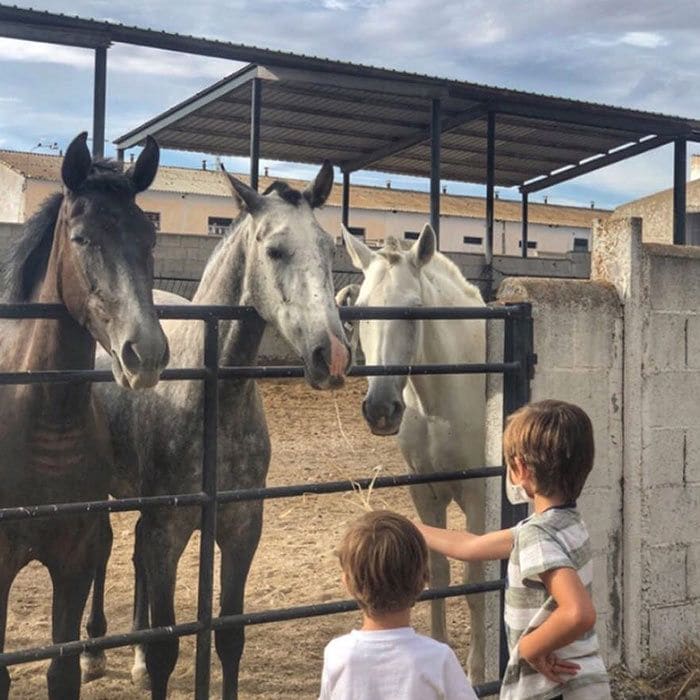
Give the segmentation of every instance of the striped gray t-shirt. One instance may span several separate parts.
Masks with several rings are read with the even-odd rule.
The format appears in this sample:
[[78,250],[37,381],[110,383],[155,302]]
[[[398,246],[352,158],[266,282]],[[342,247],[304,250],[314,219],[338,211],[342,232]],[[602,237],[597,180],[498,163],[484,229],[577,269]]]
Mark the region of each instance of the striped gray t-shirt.
[[547,593],[539,574],[558,568],[574,568],[590,595],[592,583],[592,562],[588,531],[579,513],[572,507],[555,507],[541,513],[531,515],[513,528],[513,545],[508,566],[508,584],[505,596],[505,620],[510,656],[500,695],[502,700],[545,700],[561,695],[601,700],[610,696],[606,670],[599,653],[598,639],[593,629],[581,638],[555,652],[559,658],[573,661],[581,666],[580,670],[564,684],[555,684],[519,658],[518,643],[522,636],[541,625],[556,608],[556,601]]

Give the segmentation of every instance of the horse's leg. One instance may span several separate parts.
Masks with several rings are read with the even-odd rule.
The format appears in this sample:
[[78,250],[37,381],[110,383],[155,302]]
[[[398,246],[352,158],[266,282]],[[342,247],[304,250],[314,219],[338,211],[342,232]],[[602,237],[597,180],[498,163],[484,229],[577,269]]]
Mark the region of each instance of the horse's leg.
[[[135,528],[135,541],[133,557],[134,572],[135,576],[133,629],[138,631],[149,627],[149,615],[146,571],[143,562],[143,527],[142,518],[140,517]],[[150,682],[146,666],[146,648],[144,644],[137,644],[134,648],[134,662],[131,672],[132,682],[138,687],[145,690],[150,689]]]
[[[410,490],[415,507],[422,522],[433,527],[446,528],[446,509],[449,502],[444,499],[438,490],[430,484],[413,486]],[[445,556],[431,550],[429,554],[430,570],[430,588],[443,588],[449,586],[450,580],[450,573],[449,562]],[[445,599],[431,601],[431,637],[447,643],[447,634],[445,614]]]
[[[151,623],[153,627],[161,627],[175,624],[174,598],[177,564],[194,528],[194,520],[191,514],[179,512],[175,513],[147,513],[142,516],[142,560],[146,574]],[[166,700],[168,682],[176,663],[179,650],[179,638],[173,638],[149,643],[146,648],[146,665],[150,679],[152,700]]]
[[[97,562],[94,579],[91,610],[86,625],[87,634],[91,638],[105,636],[107,629],[107,623],[104,611],[104,596],[107,564],[111,553],[113,537],[109,516],[105,513],[100,526],[100,536],[97,545]],[[103,676],[106,670],[106,658],[104,650],[84,652],[80,658],[82,681],[85,683]]]
[[[221,598],[220,615],[226,615],[242,613],[245,585],[251,563],[259,541],[262,527],[263,506],[262,501],[249,502],[224,506],[219,512],[217,527],[217,541],[221,550]],[[215,635],[216,650],[221,662],[223,677],[222,696],[223,700],[235,700],[238,696],[238,682],[239,668],[245,640],[244,626],[217,631]]]
[[[480,683],[484,681],[485,659],[485,594],[474,594],[466,596],[470,612],[470,649],[467,664],[468,673],[472,683]],[[467,528],[470,532],[483,533],[485,529],[486,511],[486,486],[484,478],[476,480],[469,480],[463,488],[462,497],[458,502],[466,517]],[[482,562],[473,562],[465,565],[464,577],[465,583],[475,583],[484,581],[484,566]]]
[[[13,549],[5,536],[0,531],[0,654],[4,651],[9,593],[13,581],[17,574],[17,567],[14,560]],[[10,683],[10,675],[7,667],[0,667],[0,700],[7,700],[9,695]]]
[[[47,563],[53,586],[52,623],[52,637],[55,644],[79,639],[80,624],[94,574],[96,563],[94,556],[89,551],[66,561],[58,560]],[[52,659],[47,675],[49,700],[78,700],[80,693],[81,675],[78,655],[71,655]],[[84,536],[100,537],[97,528],[92,532],[88,529]]]

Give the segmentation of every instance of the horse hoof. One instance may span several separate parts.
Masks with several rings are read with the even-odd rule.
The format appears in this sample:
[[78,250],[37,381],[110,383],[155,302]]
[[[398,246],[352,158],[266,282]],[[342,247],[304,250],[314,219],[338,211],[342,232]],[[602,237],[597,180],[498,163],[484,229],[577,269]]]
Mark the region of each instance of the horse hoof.
[[132,682],[134,686],[141,690],[150,690],[150,678],[145,665],[134,665],[131,672]]
[[80,659],[81,674],[82,682],[87,683],[104,676],[106,672],[106,656],[104,651],[89,653],[82,653]]

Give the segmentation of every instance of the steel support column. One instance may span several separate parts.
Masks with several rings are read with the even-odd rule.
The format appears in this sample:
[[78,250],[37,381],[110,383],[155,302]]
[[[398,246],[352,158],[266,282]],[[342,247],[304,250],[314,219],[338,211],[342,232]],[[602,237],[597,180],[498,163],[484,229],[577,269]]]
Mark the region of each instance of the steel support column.
[[437,98],[433,98],[431,106],[431,154],[430,177],[430,222],[435,232],[437,239],[437,248],[439,251],[440,201],[440,176],[441,130],[441,101]]
[[[342,173],[343,177],[342,194],[342,211],[341,209],[342,224],[347,228],[349,225],[349,205],[350,183],[350,172],[344,170]],[[344,244],[344,238],[343,240],[343,246]]]
[[521,219],[522,217],[521,254],[522,258],[528,258],[528,193],[524,190],[522,193],[522,206],[521,210],[522,212]]
[[493,256],[494,214],[495,161],[495,112],[489,111],[487,118],[487,154],[486,163],[487,167],[486,178],[486,231],[484,248],[486,265],[491,267]]
[[105,47],[97,47],[95,51],[94,74],[94,87],[92,153],[94,158],[104,158],[105,124],[106,82],[106,72],[107,50]]
[[677,245],[685,245],[686,240],[686,163],[687,143],[685,139],[676,139],[674,142],[674,180],[673,203],[673,243]]
[[262,81],[258,78],[251,80],[251,113],[250,136],[250,185],[253,189],[258,190],[259,172],[260,134],[261,104]]

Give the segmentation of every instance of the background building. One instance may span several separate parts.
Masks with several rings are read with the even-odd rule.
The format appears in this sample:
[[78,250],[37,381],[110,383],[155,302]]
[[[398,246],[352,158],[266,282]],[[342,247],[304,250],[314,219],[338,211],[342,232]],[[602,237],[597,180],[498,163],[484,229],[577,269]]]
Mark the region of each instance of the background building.
[[[139,205],[151,216],[158,231],[171,234],[222,235],[237,215],[237,209],[225,177],[214,163],[204,161],[201,169],[161,166],[151,188],[138,196]],[[385,188],[355,185],[350,188],[350,228],[369,242],[380,242],[390,235],[409,240],[416,237],[429,217],[429,195],[423,192],[395,189],[388,180]],[[18,223],[25,221],[48,195],[60,189],[60,169],[62,158],[56,155],[0,150],[0,221]],[[586,251],[590,248],[591,227],[594,220],[607,218],[611,212],[602,209],[564,206],[531,202],[529,208],[529,255],[561,255],[571,251]],[[483,250],[485,223],[485,198],[450,194],[444,188],[441,200],[441,251],[479,253]],[[520,202],[498,198],[495,203],[494,254],[520,255],[521,217]],[[341,187],[336,185],[326,205],[317,213],[320,223],[330,232],[339,235],[341,216]],[[273,179],[262,176],[260,184],[263,190]],[[307,183],[291,180],[289,184],[301,188]]]

